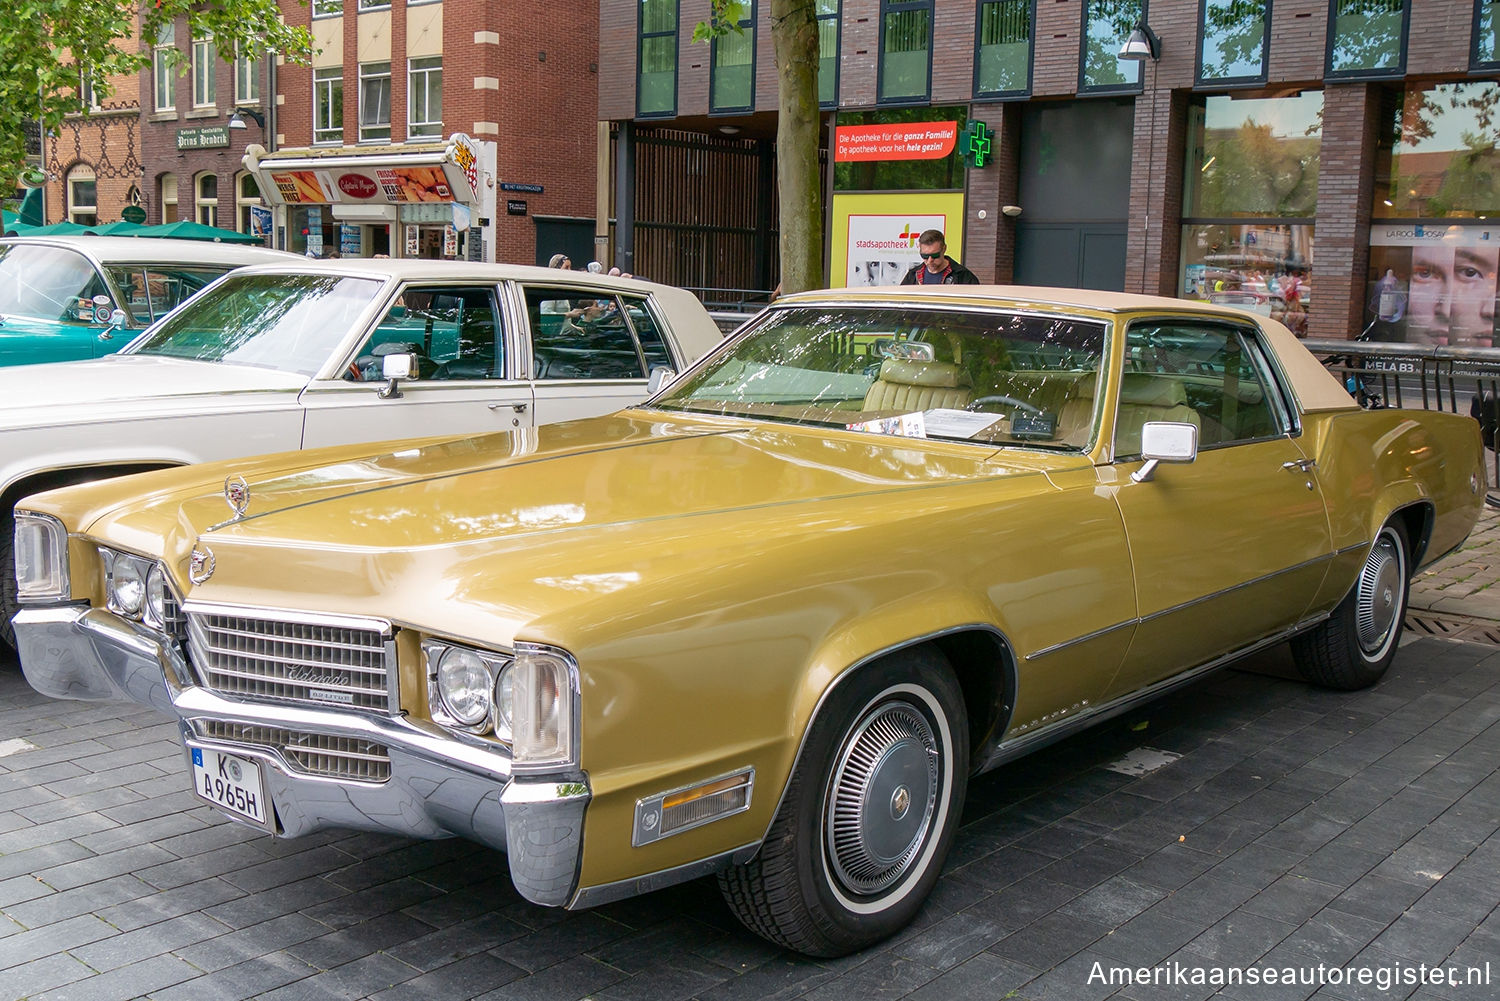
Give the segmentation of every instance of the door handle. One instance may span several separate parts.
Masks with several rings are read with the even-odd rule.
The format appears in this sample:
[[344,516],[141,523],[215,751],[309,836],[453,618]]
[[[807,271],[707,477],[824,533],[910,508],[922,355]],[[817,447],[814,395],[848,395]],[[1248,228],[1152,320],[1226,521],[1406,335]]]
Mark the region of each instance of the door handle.
[[489,410],[494,411],[502,409],[508,406],[512,408],[514,412],[518,414],[526,412],[528,405],[527,403],[517,403],[513,404],[499,403],[492,403],[487,406]]
[[1304,473],[1309,472],[1317,466],[1316,460],[1307,458],[1292,460],[1283,463],[1282,468],[1289,471],[1298,471]]

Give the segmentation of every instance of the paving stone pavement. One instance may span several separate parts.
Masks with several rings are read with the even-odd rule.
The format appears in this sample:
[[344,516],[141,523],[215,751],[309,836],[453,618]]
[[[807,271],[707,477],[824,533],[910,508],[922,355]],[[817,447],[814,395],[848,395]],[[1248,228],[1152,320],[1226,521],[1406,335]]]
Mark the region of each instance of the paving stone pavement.
[[[570,913],[528,905],[512,889],[503,856],[460,841],[420,842],[345,832],[281,842],[224,819],[190,793],[174,726],[148,711],[127,705],[51,701],[31,691],[11,664],[0,671],[0,805],[0,998],[192,1001],[317,998],[656,1001],[975,999],[1187,1001],[1216,995],[1216,985],[1160,982],[1229,967],[1314,977],[1319,964],[1386,975],[1423,964],[1490,967],[1489,985],[1242,984],[1222,989],[1223,999],[1495,999],[1500,987],[1500,649],[1426,638],[1407,643],[1381,685],[1360,693],[1323,692],[1291,679],[1283,650],[975,780],[945,875],[913,926],[872,951],[818,962],[782,952],[739,928],[708,879],[590,911]],[[1141,777],[1105,767],[1141,747],[1181,756]],[[1158,982],[1122,986],[1120,969],[1159,965]]]
[[1411,608],[1500,621],[1500,509],[1486,506],[1473,533],[1458,551],[1421,572],[1414,580],[1410,600]]

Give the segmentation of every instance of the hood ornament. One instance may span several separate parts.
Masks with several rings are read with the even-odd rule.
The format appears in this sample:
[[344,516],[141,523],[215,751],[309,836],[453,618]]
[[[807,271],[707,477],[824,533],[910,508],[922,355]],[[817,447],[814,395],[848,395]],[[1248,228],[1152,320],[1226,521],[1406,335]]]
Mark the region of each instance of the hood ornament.
[[225,499],[234,514],[236,520],[244,516],[250,501],[250,488],[243,476],[236,475],[226,478],[224,484],[224,493]]
[[195,546],[190,555],[189,572],[189,577],[193,584],[200,585],[207,581],[213,574],[215,569],[215,558],[211,550],[206,546]]

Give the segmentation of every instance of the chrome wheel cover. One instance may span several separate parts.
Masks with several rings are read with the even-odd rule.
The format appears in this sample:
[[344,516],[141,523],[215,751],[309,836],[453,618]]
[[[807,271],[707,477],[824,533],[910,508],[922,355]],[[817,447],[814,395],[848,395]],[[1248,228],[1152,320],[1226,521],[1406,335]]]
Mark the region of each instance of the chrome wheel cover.
[[1370,660],[1377,660],[1384,655],[1396,630],[1406,581],[1405,559],[1399,543],[1389,531],[1383,531],[1369,553],[1356,587],[1356,633],[1361,650]]
[[891,886],[906,874],[920,853],[933,822],[942,776],[942,755],[932,726],[914,704],[900,700],[881,703],[868,713],[849,734],[836,761],[824,809],[825,840],[830,869],[844,887],[857,894],[875,894]]

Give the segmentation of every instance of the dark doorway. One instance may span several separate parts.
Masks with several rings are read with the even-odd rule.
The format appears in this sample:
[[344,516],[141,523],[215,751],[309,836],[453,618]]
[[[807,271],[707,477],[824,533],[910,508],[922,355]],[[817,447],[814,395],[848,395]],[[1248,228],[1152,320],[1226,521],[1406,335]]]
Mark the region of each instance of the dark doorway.
[[1123,290],[1134,113],[1133,100],[1099,100],[1027,105],[1021,119],[1019,200],[1025,214],[1018,220],[1014,279],[1017,284]]
[[557,217],[534,217],[536,232],[536,265],[546,266],[553,255],[560,252],[569,256],[574,270],[583,270],[595,256],[595,220]]

